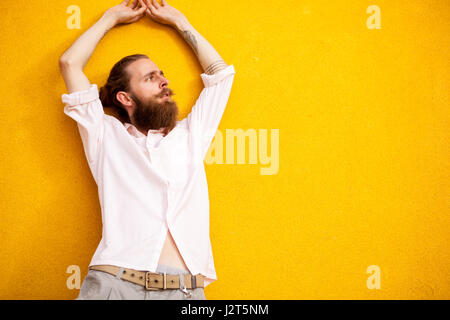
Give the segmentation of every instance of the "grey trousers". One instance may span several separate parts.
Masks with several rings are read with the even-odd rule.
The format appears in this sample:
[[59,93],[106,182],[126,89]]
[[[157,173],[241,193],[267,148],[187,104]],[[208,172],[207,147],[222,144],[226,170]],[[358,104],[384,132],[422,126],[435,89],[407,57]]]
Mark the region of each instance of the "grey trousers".
[[[148,291],[142,286],[119,278],[123,271],[121,268],[117,276],[105,272],[96,270],[90,270],[84,279],[78,297],[74,300],[206,300],[204,292],[204,288],[186,289],[191,295],[190,297],[180,289],[170,289],[154,291]],[[184,279],[181,275],[190,273],[188,271],[164,265],[158,265],[156,272],[165,272],[168,274],[180,274],[180,283],[183,285]]]

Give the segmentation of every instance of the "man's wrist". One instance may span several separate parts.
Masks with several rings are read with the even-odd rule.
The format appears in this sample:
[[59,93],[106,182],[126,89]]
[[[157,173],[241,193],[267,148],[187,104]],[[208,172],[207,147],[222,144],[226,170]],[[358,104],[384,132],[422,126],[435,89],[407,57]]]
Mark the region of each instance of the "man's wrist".
[[108,30],[116,26],[117,22],[115,17],[113,17],[107,10],[103,15],[100,20],[102,20],[107,28]]
[[175,21],[173,25],[178,31],[185,30],[189,25],[189,23],[187,19],[185,18],[181,19],[179,19]]

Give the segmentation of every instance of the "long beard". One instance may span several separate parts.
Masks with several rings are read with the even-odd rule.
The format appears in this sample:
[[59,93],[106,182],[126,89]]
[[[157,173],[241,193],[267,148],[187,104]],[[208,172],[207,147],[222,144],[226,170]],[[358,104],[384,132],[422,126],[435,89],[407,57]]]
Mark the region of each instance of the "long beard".
[[[163,128],[165,128],[164,133],[166,134],[174,128],[176,124],[178,113],[178,108],[176,102],[172,100],[164,100],[163,102],[159,102],[154,99],[151,99],[147,101],[143,101],[135,96],[131,96],[135,102],[135,109],[133,115],[134,125],[139,129],[146,132],[151,129],[156,130]],[[170,95],[173,95],[172,91],[170,91]]]

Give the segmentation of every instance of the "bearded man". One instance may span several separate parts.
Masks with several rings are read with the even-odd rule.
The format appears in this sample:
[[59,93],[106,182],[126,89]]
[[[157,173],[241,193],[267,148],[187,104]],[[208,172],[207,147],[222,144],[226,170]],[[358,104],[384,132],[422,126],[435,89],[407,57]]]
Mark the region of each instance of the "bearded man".
[[[209,206],[208,189],[203,160],[217,129],[228,101],[235,72],[233,65],[227,65],[213,47],[195,30],[182,13],[163,0],[161,5],[155,0],[128,0],[107,10],[99,20],[79,37],[60,57],[59,67],[69,93],[63,95],[64,113],[76,121],[91,172],[97,185],[102,214],[102,237],[92,258],[77,299],[206,299],[204,288],[217,279],[209,234]],[[105,85],[98,90],[96,84],[91,84],[82,71],[98,43],[107,32],[116,25],[135,22],[145,16],[176,29],[194,51],[204,71],[201,75],[204,87],[187,117],[179,122],[177,105],[173,98],[174,93],[168,86],[169,82],[160,68],[144,54],[135,54],[124,57],[113,66]],[[113,108],[119,117],[106,114],[103,108]]]

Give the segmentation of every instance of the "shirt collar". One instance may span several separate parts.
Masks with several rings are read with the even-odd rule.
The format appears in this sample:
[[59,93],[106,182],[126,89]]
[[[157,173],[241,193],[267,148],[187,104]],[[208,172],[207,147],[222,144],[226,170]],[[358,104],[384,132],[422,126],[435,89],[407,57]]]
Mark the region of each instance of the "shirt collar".
[[[125,122],[125,127],[130,134],[138,138],[140,137],[144,137],[146,136],[133,125],[129,123]],[[163,132],[165,128],[160,128],[159,130],[151,129],[147,132],[149,133],[158,134],[156,133],[161,133]]]

